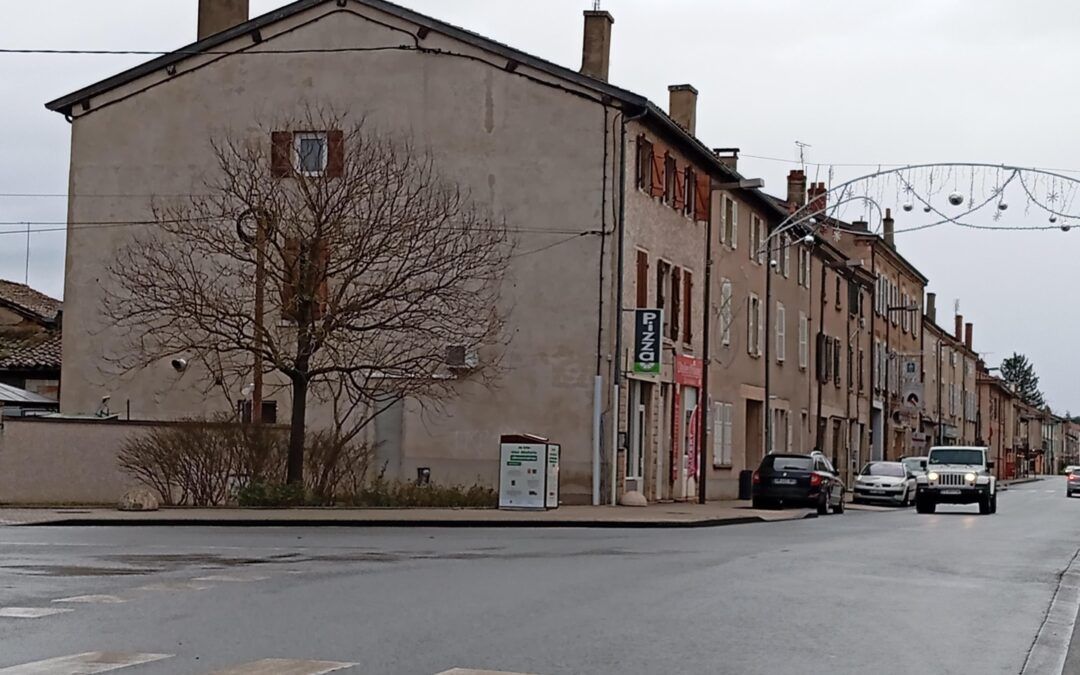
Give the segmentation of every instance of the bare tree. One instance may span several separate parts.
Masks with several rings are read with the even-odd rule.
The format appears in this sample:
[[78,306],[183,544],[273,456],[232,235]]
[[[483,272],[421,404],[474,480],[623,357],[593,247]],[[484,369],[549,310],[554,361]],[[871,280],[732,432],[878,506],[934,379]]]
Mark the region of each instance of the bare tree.
[[280,372],[292,389],[292,409],[287,482],[302,483],[306,411],[309,398],[317,397],[332,405],[338,441],[348,443],[384,408],[405,397],[435,402],[453,393],[459,371],[448,367],[447,352],[469,370],[469,378],[489,379],[497,369],[505,316],[499,308],[499,292],[514,248],[506,223],[473,203],[466,192],[440,174],[431,155],[416,149],[409,140],[377,134],[365,122],[310,107],[302,116],[245,134],[211,140],[218,167],[204,194],[175,202],[153,202],[155,227],[139,233],[117,255],[109,269],[116,282],[105,298],[105,313],[128,338],[125,369],[142,368],[160,359],[182,357],[201,362],[209,379],[242,381]]

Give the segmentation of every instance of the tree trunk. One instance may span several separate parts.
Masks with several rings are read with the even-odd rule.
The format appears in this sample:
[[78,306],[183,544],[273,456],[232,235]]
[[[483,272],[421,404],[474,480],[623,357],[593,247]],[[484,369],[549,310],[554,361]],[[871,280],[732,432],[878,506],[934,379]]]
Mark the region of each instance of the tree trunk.
[[303,485],[305,429],[306,415],[306,399],[308,387],[308,380],[302,376],[292,378],[292,411],[287,466],[287,483],[291,485]]

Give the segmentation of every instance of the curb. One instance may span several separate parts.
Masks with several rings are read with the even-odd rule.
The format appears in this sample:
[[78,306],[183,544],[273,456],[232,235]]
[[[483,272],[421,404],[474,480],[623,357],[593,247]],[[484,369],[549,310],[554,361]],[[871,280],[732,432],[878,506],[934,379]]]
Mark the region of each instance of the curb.
[[8,525],[12,527],[206,527],[222,528],[235,527],[253,528],[257,527],[308,528],[484,528],[488,529],[529,528],[547,529],[556,528],[587,529],[686,529],[709,528],[743,524],[789,522],[817,518],[819,514],[812,512],[799,517],[780,519],[768,519],[757,516],[686,521],[568,521],[546,520],[515,521],[471,520],[337,520],[315,519],[272,520],[260,519],[220,519],[200,521],[172,518],[136,519],[68,519],[21,523]]
[[1059,574],[1057,584],[1049,606],[1023,664],[1021,675],[1048,673],[1063,673],[1067,661],[1071,640],[1076,624],[1078,608],[1080,608],[1080,549],[1072,557],[1067,567]]

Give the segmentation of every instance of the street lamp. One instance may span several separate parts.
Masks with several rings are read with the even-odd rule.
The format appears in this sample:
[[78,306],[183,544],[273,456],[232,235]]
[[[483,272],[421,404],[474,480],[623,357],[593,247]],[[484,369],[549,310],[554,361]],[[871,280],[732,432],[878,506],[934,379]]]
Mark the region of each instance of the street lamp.
[[[889,426],[892,414],[892,399],[890,387],[890,376],[892,368],[888,362],[885,374],[885,417],[883,439],[883,451],[882,458],[888,462]],[[886,325],[886,335],[885,346],[887,353],[887,361],[891,362],[896,355],[889,351],[891,346],[891,315],[895,312],[917,312],[920,308],[915,304],[887,306],[885,311]]]

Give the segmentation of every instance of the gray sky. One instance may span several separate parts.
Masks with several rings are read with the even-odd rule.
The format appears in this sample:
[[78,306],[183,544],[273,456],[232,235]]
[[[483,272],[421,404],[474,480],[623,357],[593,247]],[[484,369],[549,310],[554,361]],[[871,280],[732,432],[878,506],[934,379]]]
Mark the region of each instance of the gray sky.
[[[1080,178],[1074,127],[1080,96],[1073,85],[1080,56],[1080,4],[1072,0],[816,0],[602,0],[615,17],[611,82],[642,94],[666,108],[668,84],[690,82],[700,90],[698,134],[711,147],[736,146],[742,148],[741,172],[765,179],[767,190],[784,195],[786,171],[797,166],[796,140],[809,143],[810,178],[844,180],[890,163],[977,162],[1078,170],[1067,175]],[[986,232],[946,226],[898,236],[898,248],[931,279],[929,289],[939,293],[939,323],[950,328],[954,299],[975,327],[975,346],[992,365],[1015,350],[1030,355],[1054,408],[1080,412],[1080,362],[1072,360],[1072,339],[1080,333],[1080,314],[1059,298],[1076,280],[1080,232]],[[44,110],[43,103],[145,60],[141,57],[0,55],[0,93],[5,101],[0,193],[65,194],[70,130],[62,117]],[[0,47],[171,50],[194,40],[197,0],[53,0],[47,3],[5,1]],[[592,0],[399,0],[407,6],[573,68],[580,66],[581,12]],[[29,276],[31,285],[58,296],[62,293],[64,235],[60,232],[32,235]],[[52,196],[0,196],[0,221],[64,221],[66,199]],[[26,236],[0,234],[0,277],[22,281],[24,275]],[[1044,215],[1025,214],[1021,196],[1013,196],[1003,225],[1047,225]],[[285,0],[252,0],[253,16],[286,4]],[[898,216],[898,229],[922,223],[919,209]],[[884,206],[897,206],[894,192],[886,191]],[[989,212],[970,221],[990,224]]]

